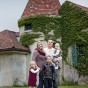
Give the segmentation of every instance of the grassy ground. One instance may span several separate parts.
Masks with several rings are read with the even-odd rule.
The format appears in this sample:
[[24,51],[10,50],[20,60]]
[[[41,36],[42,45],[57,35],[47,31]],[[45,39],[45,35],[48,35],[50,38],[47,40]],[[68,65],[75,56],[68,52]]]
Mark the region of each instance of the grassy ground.
[[[88,88],[88,85],[83,85],[85,86],[60,86],[57,88]],[[0,87],[1,88],[29,88],[27,87]]]

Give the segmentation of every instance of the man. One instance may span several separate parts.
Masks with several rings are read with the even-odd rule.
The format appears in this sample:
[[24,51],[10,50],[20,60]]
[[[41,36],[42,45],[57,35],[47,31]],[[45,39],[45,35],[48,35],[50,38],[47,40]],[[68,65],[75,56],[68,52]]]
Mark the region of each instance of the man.
[[48,40],[47,46],[48,47],[44,48],[44,51],[47,57],[49,54],[52,58],[53,60],[53,56],[55,49],[53,47],[53,41],[52,40]]
[[[53,56],[55,49],[53,47],[53,41],[52,40],[48,40],[47,46],[48,47],[44,48],[44,51],[47,57],[49,54],[52,58],[53,60]],[[58,88],[58,68],[56,68],[55,71],[55,79],[53,81],[53,88]],[[59,58],[58,59],[59,61]]]

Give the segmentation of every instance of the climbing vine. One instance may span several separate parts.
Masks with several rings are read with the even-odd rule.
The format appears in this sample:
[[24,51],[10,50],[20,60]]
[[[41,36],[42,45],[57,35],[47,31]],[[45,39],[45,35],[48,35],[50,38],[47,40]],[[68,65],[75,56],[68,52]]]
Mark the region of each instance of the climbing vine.
[[[55,16],[41,15],[37,15],[35,16],[30,16],[23,18],[19,19],[18,22],[18,26],[21,27],[24,25],[26,25],[31,23],[32,27],[32,31],[37,33],[38,32],[43,32],[43,33],[45,36],[45,40],[48,40],[50,38],[54,40],[56,40],[56,38],[60,37],[60,33],[59,30],[60,32],[59,28],[59,24],[58,26],[60,18],[58,15],[57,17]],[[53,34],[49,34],[49,32],[50,32],[53,31]],[[26,43],[26,44],[30,44],[31,43]],[[58,34],[57,32],[58,30]],[[29,41],[31,42],[31,40]]]
[[66,1],[61,7],[59,13],[61,17],[60,21],[61,25],[60,27],[61,27],[62,43],[62,47],[64,60],[66,58],[69,46],[74,45],[83,45],[83,50],[82,48],[83,54],[84,55],[79,55],[77,52],[77,64],[74,66],[77,68],[80,75],[82,74],[83,75],[88,75],[88,67],[87,69],[88,63],[88,48],[87,50],[88,46],[88,16],[87,12],[78,7],[74,4],[68,1]]
[[[45,40],[49,39],[50,38],[51,38],[56,41],[60,36],[62,39],[62,48],[63,54],[63,58],[66,62],[66,60],[68,49],[71,45],[75,45],[82,44],[84,46],[82,50],[83,50],[83,55],[78,55],[77,53],[77,64],[74,66],[77,68],[80,75],[82,74],[83,75],[88,75],[88,13],[75,5],[76,4],[71,3],[68,1],[66,1],[61,7],[59,11],[60,16],[54,16],[42,15],[30,16],[23,18],[19,19],[18,22],[18,26],[21,27],[26,24],[30,24],[31,22],[33,32],[43,32],[43,33],[45,36]],[[34,39],[34,35],[30,34],[26,34],[25,37],[23,37],[24,35],[21,36],[21,40],[24,45],[29,45],[33,43],[35,41],[31,42],[31,40],[32,39]],[[53,29],[53,34],[50,34],[48,33],[52,31]],[[31,37],[31,39],[29,38]]]
[[41,35],[39,34],[33,34],[29,33],[25,33],[21,35],[20,38],[21,43],[25,46],[27,46],[33,44],[35,42],[35,38],[37,38]]

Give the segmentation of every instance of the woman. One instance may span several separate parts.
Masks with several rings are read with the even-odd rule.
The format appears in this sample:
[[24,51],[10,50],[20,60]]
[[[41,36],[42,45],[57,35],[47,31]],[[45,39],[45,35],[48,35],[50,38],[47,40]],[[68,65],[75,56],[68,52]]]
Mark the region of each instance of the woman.
[[41,41],[40,40],[37,44],[37,48],[35,49],[33,53],[32,60],[34,60],[39,68],[40,68],[39,77],[39,83],[38,88],[43,88],[43,77],[42,68],[45,63],[45,57],[46,59],[45,54],[43,50],[43,46]]

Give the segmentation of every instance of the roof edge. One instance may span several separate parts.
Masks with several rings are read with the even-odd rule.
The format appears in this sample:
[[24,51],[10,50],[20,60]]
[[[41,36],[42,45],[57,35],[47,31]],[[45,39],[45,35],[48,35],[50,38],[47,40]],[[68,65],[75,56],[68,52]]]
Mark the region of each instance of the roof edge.
[[23,52],[27,52],[31,53],[30,49],[26,50],[15,48],[7,48],[5,49],[0,49],[0,52],[7,51],[18,51]]

